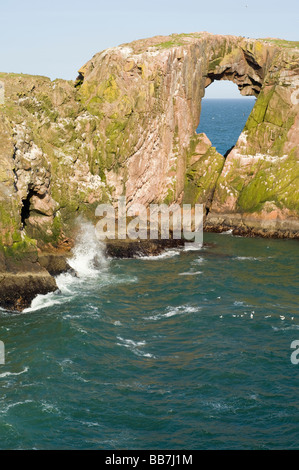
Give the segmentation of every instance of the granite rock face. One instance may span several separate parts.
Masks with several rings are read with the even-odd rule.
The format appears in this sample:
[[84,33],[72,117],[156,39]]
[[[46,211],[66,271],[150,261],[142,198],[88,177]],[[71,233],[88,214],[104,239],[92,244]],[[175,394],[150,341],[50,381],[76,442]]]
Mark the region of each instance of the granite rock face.
[[[270,39],[256,40],[230,36],[219,36],[206,33],[194,33],[140,40],[98,53],[80,69],[77,81],[51,80],[45,77],[0,73],[0,81],[5,91],[5,101],[0,106],[0,252],[6,264],[20,255],[56,248],[68,249],[74,236],[74,222],[79,215],[95,221],[95,208],[102,202],[116,203],[119,195],[125,195],[128,203],[203,203],[207,215],[205,225],[207,230],[222,230],[233,229],[239,233],[253,235],[299,237],[299,54],[298,43]],[[195,134],[200,120],[201,102],[206,87],[216,80],[230,80],[237,84],[241,94],[257,96],[257,100],[238,142],[226,158],[218,153],[204,134]],[[33,270],[38,274],[42,268],[37,261]]]

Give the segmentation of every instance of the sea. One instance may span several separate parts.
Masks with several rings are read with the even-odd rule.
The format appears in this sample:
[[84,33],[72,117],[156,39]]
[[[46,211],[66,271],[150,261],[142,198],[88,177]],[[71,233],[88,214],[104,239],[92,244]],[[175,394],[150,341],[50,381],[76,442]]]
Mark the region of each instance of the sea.
[[[29,309],[20,314],[0,310],[0,339],[5,345],[5,364],[0,366],[0,449],[94,449],[105,450],[134,449],[156,450],[259,449],[299,449],[298,379],[299,375],[299,312],[298,303],[299,253],[297,240],[251,239],[233,236],[230,232],[221,234],[204,234],[204,246],[171,249],[158,256],[132,259],[108,259],[90,223],[83,223],[70,263],[79,275],[63,274],[56,278],[60,291],[36,298]],[[199,132],[206,132],[219,152],[225,153],[237,140],[253,104],[241,99],[237,100],[204,100]]]

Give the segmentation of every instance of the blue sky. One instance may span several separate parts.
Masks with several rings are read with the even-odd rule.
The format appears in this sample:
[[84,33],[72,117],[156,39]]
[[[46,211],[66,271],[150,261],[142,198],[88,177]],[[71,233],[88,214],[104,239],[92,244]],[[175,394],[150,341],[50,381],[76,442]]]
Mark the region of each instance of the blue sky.
[[[262,37],[278,37],[291,40],[298,40],[299,10],[299,0],[242,0],[237,2],[232,0],[152,0],[148,1],[140,0],[52,0],[48,2],[33,0],[23,1],[19,0],[9,1],[0,0],[0,15],[1,21],[0,36],[2,46],[0,52],[0,71],[46,75],[53,78],[75,79],[79,68],[96,53],[104,49],[137,39],[163,34],[202,31],[221,34],[231,34],[255,38]],[[229,96],[238,96],[237,88],[220,84],[219,92],[215,86],[210,86],[209,95],[216,97],[221,91],[221,87],[225,87]]]

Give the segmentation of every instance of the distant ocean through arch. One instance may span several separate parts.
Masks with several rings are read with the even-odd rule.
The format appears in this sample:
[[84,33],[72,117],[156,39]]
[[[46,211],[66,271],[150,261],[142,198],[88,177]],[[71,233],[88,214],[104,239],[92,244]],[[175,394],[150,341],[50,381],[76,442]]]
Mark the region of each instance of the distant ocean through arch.
[[235,145],[244,127],[248,117],[255,103],[255,98],[241,97],[228,99],[223,98],[203,99],[201,112],[200,123],[197,130],[198,133],[206,133],[213,145],[219,153],[223,155]]

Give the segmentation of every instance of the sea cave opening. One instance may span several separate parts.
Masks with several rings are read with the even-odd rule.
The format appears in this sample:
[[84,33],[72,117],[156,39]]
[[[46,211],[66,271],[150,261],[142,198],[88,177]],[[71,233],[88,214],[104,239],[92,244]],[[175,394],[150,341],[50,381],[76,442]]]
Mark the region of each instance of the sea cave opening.
[[202,99],[201,108],[200,122],[196,133],[205,133],[212,143],[212,144],[220,154],[227,156],[229,152],[235,145],[243,129],[256,101],[255,96],[242,96],[239,91],[237,85],[231,81],[226,80],[215,81],[206,88],[204,98]]
[[33,189],[29,189],[28,193],[26,198],[22,200],[21,217],[21,222],[24,229],[26,226],[27,220],[29,219],[30,215],[31,198],[35,193]]

